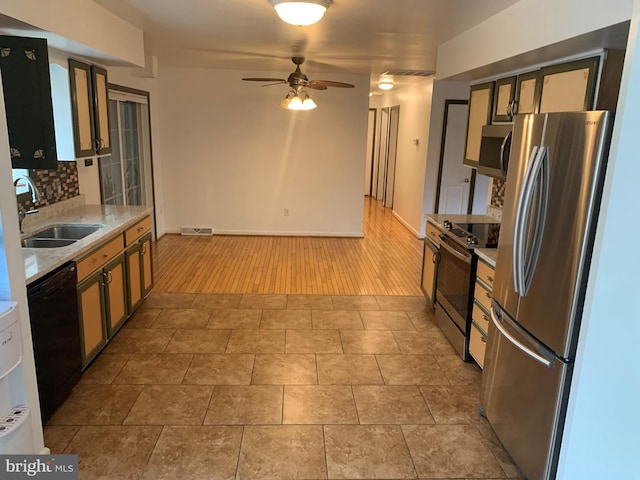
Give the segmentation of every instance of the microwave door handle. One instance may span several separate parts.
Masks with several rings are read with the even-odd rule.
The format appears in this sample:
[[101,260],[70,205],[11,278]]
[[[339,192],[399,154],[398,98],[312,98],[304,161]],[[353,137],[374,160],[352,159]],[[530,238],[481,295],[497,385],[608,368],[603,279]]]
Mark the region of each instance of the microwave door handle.
[[506,157],[509,153],[506,148],[511,142],[512,132],[513,131],[509,131],[509,133],[505,137],[501,145],[500,152],[500,168],[505,178],[507,174],[506,167]]
[[[550,351],[544,356],[524,345],[508,332],[498,319],[492,306],[490,313],[492,323],[501,334],[516,348],[538,362],[550,369],[553,369],[555,365],[555,359],[553,355]],[[539,344],[538,347],[542,347]]]
[[514,226],[514,235],[513,244],[512,271],[514,283],[514,291],[523,296],[524,288],[524,265],[526,225],[527,220],[526,216],[527,206],[530,201],[527,197],[530,195],[529,180],[533,173],[533,166],[539,153],[539,146],[534,146],[531,153],[518,198]]

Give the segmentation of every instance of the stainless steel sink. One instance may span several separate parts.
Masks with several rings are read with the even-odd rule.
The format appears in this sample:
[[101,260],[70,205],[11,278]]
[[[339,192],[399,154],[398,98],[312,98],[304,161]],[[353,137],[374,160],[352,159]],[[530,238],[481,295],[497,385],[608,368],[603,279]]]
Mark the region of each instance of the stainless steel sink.
[[22,247],[29,248],[55,248],[67,246],[99,230],[104,225],[88,224],[60,224],[53,225],[30,235],[22,240]]
[[22,241],[22,247],[33,248],[54,248],[66,246],[76,242],[78,240],[72,239],[64,239],[42,238],[27,238]]
[[82,224],[61,224],[57,225],[54,225],[33,234],[28,237],[31,238],[35,238],[68,239],[79,240],[93,233],[102,228],[102,225]]

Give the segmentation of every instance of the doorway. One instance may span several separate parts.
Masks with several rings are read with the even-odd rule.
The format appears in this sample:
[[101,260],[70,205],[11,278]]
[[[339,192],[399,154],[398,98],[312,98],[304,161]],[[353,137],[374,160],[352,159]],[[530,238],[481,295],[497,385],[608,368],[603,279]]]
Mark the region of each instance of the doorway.
[[475,177],[475,170],[463,165],[467,121],[468,115],[468,100],[445,100],[445,105],[439,167],[438,172],[434,212],[441,214],[463,214],[470,213],[470,199],[473,199],[473,194]]
[[[109,120],[113,149],[110,155],[99,158],[99,168],[101,203],[108,205],[131,205],[154,206],[154,194],[149,113],[149,102],[148,93],[127,88],[110,86],[109,95]],[[152,216],[155,225],[154,212]]]
[[377,109],[370,107],[369,112],[367,142],[367,148],[365,169],[365,173],[364,196],[373,196],[373,191],[374,169],[376,165],[375,158],[375,146],[377,123]]
[[385,180],[385,188],[383,202],[385,207],[389,208],[393,208],[393,202],[395,186],[396,160],[397,153],[398,133],[399,126],[400,106],[395,106],[390,109],[389,124],[389,133]]

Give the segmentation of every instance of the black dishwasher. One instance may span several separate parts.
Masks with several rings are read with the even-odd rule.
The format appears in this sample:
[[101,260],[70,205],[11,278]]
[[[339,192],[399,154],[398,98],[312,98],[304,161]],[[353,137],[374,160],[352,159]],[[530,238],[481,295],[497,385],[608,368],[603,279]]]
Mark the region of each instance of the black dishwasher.
[[81,376],[81,364],[80,335],[76,287],[77,279],[76,265],[72,262],[60,267],[44,277],[29,284],[27,290],[38,387],[42,419],[46,422],[67,397]]

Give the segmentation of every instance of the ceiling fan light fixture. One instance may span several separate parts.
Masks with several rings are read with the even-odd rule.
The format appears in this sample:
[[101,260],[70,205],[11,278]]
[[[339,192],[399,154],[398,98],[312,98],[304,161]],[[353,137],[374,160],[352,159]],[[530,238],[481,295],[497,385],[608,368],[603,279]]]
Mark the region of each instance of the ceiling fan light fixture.
[[317,108],[317,104],[307,95],[305,99],[303,101],[301,110],[306,110],[304,111],[311,110]]
[[321,20],[328,7],[332,4],[332,0],[268,0],[274,8],[279,17],[285,22],[297,26],[307,26],[312,25]]
[[386,81],[385,82],[381,82],[378,84],[378,88],[382,90],[386,90],[386,91],[390,90],[394,88],[394,84],[392,82]]

